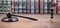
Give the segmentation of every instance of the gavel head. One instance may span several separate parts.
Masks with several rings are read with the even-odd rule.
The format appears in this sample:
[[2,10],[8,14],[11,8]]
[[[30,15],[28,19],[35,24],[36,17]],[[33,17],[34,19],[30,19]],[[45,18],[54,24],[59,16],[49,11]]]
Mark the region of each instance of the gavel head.
[[12,18],[10,13],[9,13],[5,15],[9,18]]
[[54,10],[53,6],[51,9],[50,7],[52,13]]
[[17,22],[18,20],[18,18],[16,17],[12,17],[12,14],[11,13],[7,13],[5,18],[4,16],[3,19],[0,21],[5,22]]
[[51,9],[51,12],[55,11],[53,10],[55,9]]

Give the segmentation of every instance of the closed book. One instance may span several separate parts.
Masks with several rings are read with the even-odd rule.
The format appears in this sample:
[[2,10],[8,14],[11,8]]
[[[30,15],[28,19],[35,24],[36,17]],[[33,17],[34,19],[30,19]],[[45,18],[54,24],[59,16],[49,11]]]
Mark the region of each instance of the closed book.
[[12,2],[11,5],[11,13],[13,13],[14,15],[15,11],[14,8],[15,10],[14,5],[14,0],[10,1]]
[[60,0],[58,0],[57,5],[57,14],[60,14]]
[[11,10],[12,14],[13,13],[15,12],[13,7]]
[[35,0],[34,10],[34,14],[39,14],[40,12],[40,8],[39,10],[40,7],[38,6],[40,6],[38,2],[36,1]]
[[53,3],[54,10],[54,14],[57,14],[57,8],[56,10],[57,6],[57,3]]
[[18,2],[15,2],[15,6],[14,4],[15,9],[14,9],[16,14],[18,14]]
[[44,2],[44,14],[47,14],[48,10],[47,12],[47,2]]
[[39,14],[39,9],[37,5],[35,8],[35,12],[34,10],[35,14]]
[[22,14],[22,1],[19,1],[18,4],[18,13]]
[[22,12],[24,14],[26,14],[26,7],[21,8],[23,9]]
[[30,10],[32,15],[33,13],[34,15],[34,5],[35,1],[33,0],[30,1],[31,5],[30,3],[30,9],[32,10]]
[[28,4],[27,7],[27,14],[30,14],[31,12],[30,8],[31,10],[30,5],[31,4]]
[[58,8],[57,13],[60,14],[60,6],[58,6]]
[[44,6],[43,8],[44,4],[44,0],[40,0],[40,13],[43,14],[44,10],[43,12]]
[[30,14],[31,14],[31,0],[27,0],[27,10],[26,8],[27,12],[25,13]]
[[24,2],[23,0],[22,7],[22,13],[25,14],[26,14],[26,1]]
[[2,8],[3,7],[2,4],[2,0],[0,0],[0,14],[2,14],[3,13]]
[[31,14],[34,14],[34,1],[32,1],[31,4]]

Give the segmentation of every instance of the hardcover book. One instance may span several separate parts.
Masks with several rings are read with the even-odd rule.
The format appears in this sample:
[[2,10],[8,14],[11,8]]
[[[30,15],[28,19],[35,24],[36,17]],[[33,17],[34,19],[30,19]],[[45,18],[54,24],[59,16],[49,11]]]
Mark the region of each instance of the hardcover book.
[[22,14],[22,0],[18,0],[18,13],[21,14]]

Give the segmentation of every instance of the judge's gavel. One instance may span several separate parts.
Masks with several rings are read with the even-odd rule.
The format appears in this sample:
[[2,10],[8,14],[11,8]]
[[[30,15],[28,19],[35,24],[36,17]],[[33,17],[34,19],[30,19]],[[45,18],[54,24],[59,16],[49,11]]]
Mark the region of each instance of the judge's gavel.
[[9,18],[12,18],[12,16],[20,17],[32,20],[37,21],[37,19],[28,17],[23,16],[15,15],[9,13],[5,15]]
[[[10,13],[6,14],[6,17],[5,17],[0,21],[5,22],[17,22],[18,20],[17,16],[18,17],[21,17],[27,19],[29,19],[35,21],[39,21],[37,19],[28,17],[16,15],[14,15]],[[16,16],[17,17],[12,17],[12,16]]]

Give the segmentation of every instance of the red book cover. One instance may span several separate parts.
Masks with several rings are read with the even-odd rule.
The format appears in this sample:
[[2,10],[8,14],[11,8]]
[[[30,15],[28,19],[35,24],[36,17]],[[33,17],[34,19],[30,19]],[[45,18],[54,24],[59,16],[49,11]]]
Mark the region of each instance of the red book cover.
[[57,9],[57,0],[53,0],[53,5],[54,9],[54,13],[55,15],[57,11],[56,7]]
[[54,10],[54,14],[56,14],[57,8],[56,10],[57,6],[57,3],[53,3]]
[[43,0],[40,0],[40,13],[43,14]]
[[58,8],[57,13],[60,14],[60,6],[58,6]]
[[60,1],[57,1],[57,14],[60,14]]
[[11,7],[11,12],[14,13],[14,2],[12,0]]

